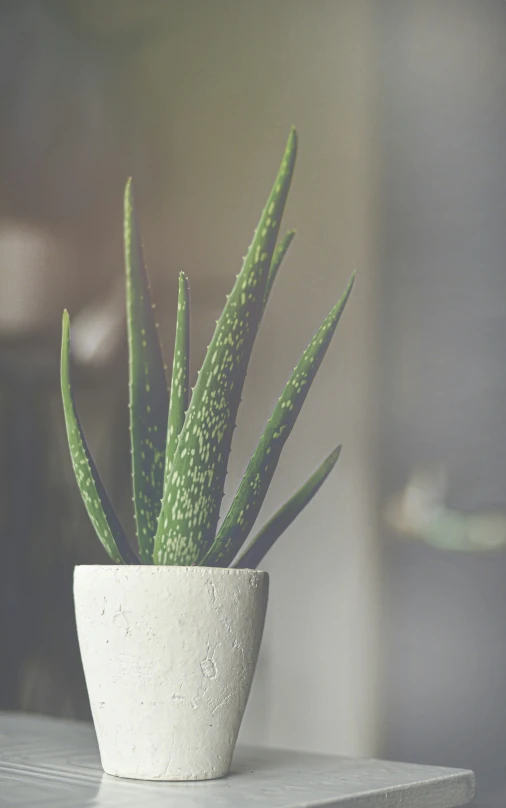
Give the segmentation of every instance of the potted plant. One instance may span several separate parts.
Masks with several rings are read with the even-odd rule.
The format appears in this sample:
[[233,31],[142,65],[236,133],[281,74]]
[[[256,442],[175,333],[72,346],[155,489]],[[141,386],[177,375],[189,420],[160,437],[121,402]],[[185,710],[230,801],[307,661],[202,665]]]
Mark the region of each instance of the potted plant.
[[77,483],[93,525],[113,564],[75,567],[74,594],[79,642],[103,768],[112,775],[153,780],[188,780],[220,777],[227,774],[253,677],[262,634],[268,595],[268,574],[256,569],[267,551],[316,493],[336,463],[341,447],[334,449],[304,485],[275,514],[240,553],[255,522],[282,451],[329,344],[351,290],[353,279],[304,352],[276,405],[227,514],[218,528],[219,513],[235,421],[252,347],[275,277],[294,235],[290,232],[275,246],[295,163],[298,137],[292,129],[274,186],[251,244],[216,328],[191,395],[189,383],[190,304],[187,278],[180,274],[174,358],[169,396],[137,224],[131,180],[126,185],[124,219],[129,367],[130,425],[134,506],[138,545],[135,550],[129,542],[105,490],[82,431],[75,406],[70,377],[70,325],[67,311],[63,316],[61,367],[62,397],[70,452]]

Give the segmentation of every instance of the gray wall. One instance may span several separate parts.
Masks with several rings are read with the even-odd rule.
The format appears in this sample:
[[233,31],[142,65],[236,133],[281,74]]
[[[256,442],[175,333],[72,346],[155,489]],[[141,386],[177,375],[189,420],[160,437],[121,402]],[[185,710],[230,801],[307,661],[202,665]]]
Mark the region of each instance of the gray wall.
[[[506,507],[506,106],[506,5],[501,2],[386,2],[376,9],[381,117],[379,144],[381,216],[379,254],[383,280],[381,302],[381,506],[416,473],[434,481],[442,469],[447,479],[444,503],[449,515],[439,540],[450,545],[452,529],[466,524],[480,524],[483,535],[477,535],[477,550],[492,516],[504,518]],[[393,757],[475,767],[482,776],[503,771],[506,740],[506,560],[504,545],[495,552],[449,553],[385,530],[383,547],[385,623],[384,635],[383,753]]]

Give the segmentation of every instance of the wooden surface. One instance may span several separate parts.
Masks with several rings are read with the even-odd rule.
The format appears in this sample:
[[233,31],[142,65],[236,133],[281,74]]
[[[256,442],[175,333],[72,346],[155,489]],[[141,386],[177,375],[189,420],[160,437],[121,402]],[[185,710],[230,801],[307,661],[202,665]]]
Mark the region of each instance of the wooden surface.
[[334,757],[248,747],[238,747],[230,775],[226,779],[196,783],[149,783],[112,778],[102,773],[93,727],[87,724],[45,718],[0,713],[0,808],[80,808],[86,806],[97,808],[209,808],[311,808],[338,806],[342,808],[450,808],[469,804],[474,796],[474,775],[470,771],[370,760]]

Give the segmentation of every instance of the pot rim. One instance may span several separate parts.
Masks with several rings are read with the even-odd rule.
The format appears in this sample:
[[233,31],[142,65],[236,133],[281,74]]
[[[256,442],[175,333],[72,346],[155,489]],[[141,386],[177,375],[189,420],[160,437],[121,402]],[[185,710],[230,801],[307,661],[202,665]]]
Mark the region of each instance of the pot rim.
[[260,576],[269,575],[266,571],[257,569],[249,568],[215,567],[211,566],[190,566],[168,565],[132,564],[115,565],[113,564],[78,564],[74,566],[74,572],[81,570],[128,572],[133,570],[158,571],[167,571],[191,574],[207,574],[211,573],[222,574],[247,575],[255,574]]

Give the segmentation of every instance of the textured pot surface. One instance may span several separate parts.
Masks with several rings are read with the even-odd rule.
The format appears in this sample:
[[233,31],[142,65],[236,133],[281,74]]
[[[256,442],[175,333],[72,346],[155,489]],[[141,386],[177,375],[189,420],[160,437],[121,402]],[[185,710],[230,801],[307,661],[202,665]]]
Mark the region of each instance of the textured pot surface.
[[191,780],[217,778],[227,774],[250,689],[262,636],[268,595],[268,574],[260,571],[196,567],[136,566],[76,566],[74,576],[74,594],[79,642],[103,768],[111,775],[150,780]]

